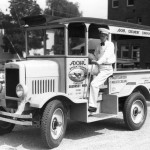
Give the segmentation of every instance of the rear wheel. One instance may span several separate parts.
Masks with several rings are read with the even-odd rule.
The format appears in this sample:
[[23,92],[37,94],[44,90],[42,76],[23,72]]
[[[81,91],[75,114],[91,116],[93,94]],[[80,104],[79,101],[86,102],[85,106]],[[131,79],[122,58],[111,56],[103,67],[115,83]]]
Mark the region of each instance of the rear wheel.
[[128,129],[132,130],[136,130],[140,129],[143,125],[146,119],[147,113],[147,106],[145,98],[141,93],[137,92],[132,94],[127,98],[127,100],[125,102],[124,106],[124,110],[123,114],[124,116],[124,120],[128,128]]
[[66,111],[63,105],[60,101],[56,100],[50,102],[49,103],[46,107],[42,117],[41,124],[41,133],[43,141],[46,146],[50,148],[53,148],[58,146],[62,140],[64,136],[66,129],[67,122]]

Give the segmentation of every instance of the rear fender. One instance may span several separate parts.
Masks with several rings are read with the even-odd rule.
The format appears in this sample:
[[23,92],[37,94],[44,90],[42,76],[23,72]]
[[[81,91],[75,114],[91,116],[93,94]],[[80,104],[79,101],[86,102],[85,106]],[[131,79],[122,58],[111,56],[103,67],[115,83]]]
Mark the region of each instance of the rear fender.
[[132,92],[137,86],[138,85],[134,85],[128,84],[124,86],[120,91],[118,95],[118,97],[122,97],[130,95]]
[[136,92],[140,92],[146,99],[146,100],[150,101],[150,95],[148,90],[147,87],[146,87],[142,85],[129,85],[131,84],[127,85],[122,89],[118,95],[118,97],[121,97],[128,96],[135,91]]

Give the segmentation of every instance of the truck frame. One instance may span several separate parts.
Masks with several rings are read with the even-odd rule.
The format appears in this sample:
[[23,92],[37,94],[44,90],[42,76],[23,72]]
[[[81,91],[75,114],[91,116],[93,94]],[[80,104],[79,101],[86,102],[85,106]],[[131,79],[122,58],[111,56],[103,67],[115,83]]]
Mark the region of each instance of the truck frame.
[[[15,62],[10,62],[5,65],[5,88],[1,89],[0,110],[0,134],[5,134],[11,132],[16,124],[20,125],[41,127],[41,135],[46,147],[53,148],[59,146],[65,134],[67,123],[67,119],[89,123],[92,122],[117,117],[120,112],[123,112],[123,117],[126,125],[129,130],[137,130],[141,128],[146,120],[147,112],[147,105],[146,101],[150,101],[150,70],[140,66],[140,61],[125,59],[120,60],[118,59],[114,66],[114,74],[108,78],[106,82],[102,85],[100,87],[99,95],[97,101],[97,111],[93,113],[88,112],[89,91],[89,87],[91,80],[91,75],[88,70],[88,66],[90,62],[88,58],[88,51],[93,52],[95,46],[99,43],[98,30],[99,27],[109,27],[111,32],[108,39],[114,42],[116,55],[118,50],[117,45],[120,37],[124,40],[133,38],[140,39],[150,38],[150,27],[135,24],[109,20],[94,18],[79,17],[73,18],[60,18],[51,16],[40,15],[21,18],[24,22],[23,28],[25,33],[26,53],[26,60]],[[117,68],[121,64],[127,66],[127,68]],[[131,65],[133,64],[138,64],[138,67]],[[134,67],[131,70],[130,66]]]

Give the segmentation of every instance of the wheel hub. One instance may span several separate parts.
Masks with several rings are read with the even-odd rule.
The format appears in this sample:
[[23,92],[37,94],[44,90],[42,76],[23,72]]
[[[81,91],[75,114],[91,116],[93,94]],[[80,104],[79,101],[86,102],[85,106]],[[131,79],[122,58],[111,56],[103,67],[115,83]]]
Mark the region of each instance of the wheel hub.
[[143,103],[139,100],[138,100],[134,102],[131,108],[131,113],[132,111],[131,116],[131,117],[134,123],[137,124],[143,121],[144,115],[144,107]]
[[58,124],[57,118],[54,118],[52,124],[52,129],[55,130],[57,128]]
[[140,111],[139,111],[138,107],[135,107],[133,111],[133,115],[136,116],[140,113],[142,112]]
[[51,123],[51,134],[54,139],[57,139],[61,136],[64,124],[64,116],[63,112],[59,107],[58,110],[57,108],[53,114],[52,120]]

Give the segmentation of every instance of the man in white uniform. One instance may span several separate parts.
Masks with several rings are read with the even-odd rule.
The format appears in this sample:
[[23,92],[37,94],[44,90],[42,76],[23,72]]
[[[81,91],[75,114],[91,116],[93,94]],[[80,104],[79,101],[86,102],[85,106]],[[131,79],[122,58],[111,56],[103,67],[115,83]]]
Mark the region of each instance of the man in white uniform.
[[91,83],[90,88],[89,105],[89,109],[87,109],[91,112],[95,112],[97,108],[97,101],[99,90],[100,90],[99,87],[101,85],[105,82],[107,78],[113,74],[113,69],[112,64],[115,63],[116,59],[114,51],[114,44],[112,42],[108,41],[108,36],[110,32],[109,29],[103,28],[98,28],[98,29],[100,33],[100,40],[101,42],[96,49],[94,53],[95,57],[95,60],[92,60],[92,63],[98,66],[99,71],[97,75],[93,80]]

